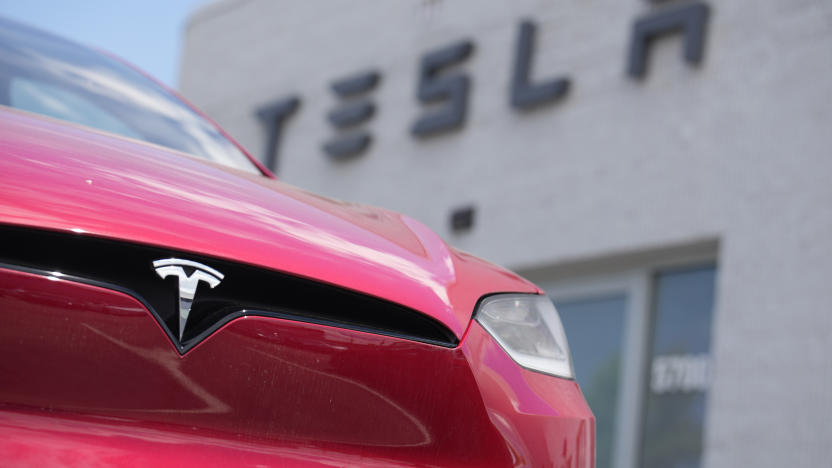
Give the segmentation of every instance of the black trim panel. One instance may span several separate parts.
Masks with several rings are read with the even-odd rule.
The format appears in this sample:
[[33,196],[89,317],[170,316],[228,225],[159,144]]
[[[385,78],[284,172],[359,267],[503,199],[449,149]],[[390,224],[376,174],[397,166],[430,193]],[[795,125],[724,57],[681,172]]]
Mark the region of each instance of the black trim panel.
[[[159,322],[182,355],[230,320],[245,315],[267,316],[332,326],[402,338],[447,347],[455,347],[458,343],[456,336],[440,322],[417,311],[395,303],[331,285],[275,271],[191,253],[82,235],[6,226],[0,226],[0,267],[47,275],[60,271],[63,279],[99,286],[129,294],[144,304]],[[203,283],[199,284],[181,343],[178,338],[178,278],[170,276],[162,280],[152,268],[152,261],[172,257],[193,260],[219,270],[225,275],[221,283],[213,289]]]

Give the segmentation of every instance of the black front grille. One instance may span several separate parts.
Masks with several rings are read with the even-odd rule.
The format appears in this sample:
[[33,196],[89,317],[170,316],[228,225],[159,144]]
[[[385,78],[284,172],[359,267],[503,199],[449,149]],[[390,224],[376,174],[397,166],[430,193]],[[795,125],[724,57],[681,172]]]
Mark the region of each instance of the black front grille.
[[[459,343],[454,334],[437,320],[399,304],[320,282],[284,273],[188,252],[99,238],[90,236],[6,226],[0,227],[0,266],[46,274],[57,271],[66,279],[92,284],[124,292],[138,299],[153,313],[179,351],[183,354],[228,321],[243,315],[269,316],[328,325],[397,337],[448,347],[455,347]],[[186,259],[205,264],[225,274],[221,284],[212,289],[203,282],[198,288],[181,342],[179,338],[178,281],[176,277],[160,278],[153,269],[153,261],[172,257]]]

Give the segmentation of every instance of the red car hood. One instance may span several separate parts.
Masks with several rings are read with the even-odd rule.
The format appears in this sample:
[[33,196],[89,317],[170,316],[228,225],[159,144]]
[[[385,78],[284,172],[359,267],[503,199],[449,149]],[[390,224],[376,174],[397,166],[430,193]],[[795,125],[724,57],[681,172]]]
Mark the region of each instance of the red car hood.
[[0,111],[0,223],[51,229],[149,244],[214,256],[312,278],[403,304],[436,318],[462,338],[479,297],[494,292],[539,292],[534,285],[503,269],[448,247],[435,233],[413,219],[386,210],[327,199],[265,177],[253,176],[162,148],[5,108]]

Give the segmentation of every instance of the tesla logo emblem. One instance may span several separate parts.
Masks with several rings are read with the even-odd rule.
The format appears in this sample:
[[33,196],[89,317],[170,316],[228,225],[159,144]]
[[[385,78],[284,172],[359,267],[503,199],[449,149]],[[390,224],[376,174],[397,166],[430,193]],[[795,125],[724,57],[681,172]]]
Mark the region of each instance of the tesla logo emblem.
[[[174,258],[155,260],[153,266],[157,274],[163,279],[169,276],[178,276],[179,298],[179,338],[181,343],[184,330],[191,308],[199,282],[204,280],[212,289],[218,285],[225,276],[215,269],[194,261]],[[194,271],[189,275],[185,272],[185,266]]]

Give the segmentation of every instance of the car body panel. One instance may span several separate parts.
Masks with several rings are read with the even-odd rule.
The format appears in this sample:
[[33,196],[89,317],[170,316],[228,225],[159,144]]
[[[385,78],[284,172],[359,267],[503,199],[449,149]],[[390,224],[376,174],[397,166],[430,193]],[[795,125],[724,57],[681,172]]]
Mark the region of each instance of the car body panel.
[[123,240],[210,255],[319,280],[412,307],[440,321],[459,338],[465,332],[478,299],[494,292],[540,292],[534,285],[508,271],[454,249],[418,221],[391,211],[326,199],[269,178],[251,175],[160,147],[3,107],[0,111],[0,174],[0,218],[3,223]]

